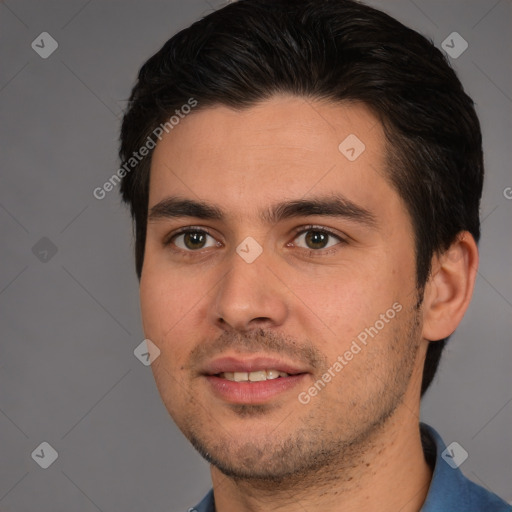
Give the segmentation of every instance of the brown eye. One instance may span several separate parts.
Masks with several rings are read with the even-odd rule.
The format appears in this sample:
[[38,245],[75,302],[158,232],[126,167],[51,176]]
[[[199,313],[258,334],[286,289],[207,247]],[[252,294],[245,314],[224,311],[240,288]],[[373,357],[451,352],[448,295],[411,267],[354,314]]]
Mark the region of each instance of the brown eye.
[[189,232],[184,234],[184,244],[187,248],[192,250],[197,249],[203,248],[206,242],[206,237],[204,233],[200,232]]
[[323,249],[327,245],[329,236],[323,232],[315,231],[308,231],[305,237],[305,241],[309,248],[314,249]]
[[340,237],[328,231],[321,229],[310,229],[302,231],[295,239],[294,242],[297,246],[307,249],[314,250],[319,250],[329,248],[343,241]]
[[[171,242],[179,248],[188,251],[198,250],[218,245],[213,237],[206,232],[201,230],[186,230],[172,237]],[[208,240],[209,237],[212,240]]]

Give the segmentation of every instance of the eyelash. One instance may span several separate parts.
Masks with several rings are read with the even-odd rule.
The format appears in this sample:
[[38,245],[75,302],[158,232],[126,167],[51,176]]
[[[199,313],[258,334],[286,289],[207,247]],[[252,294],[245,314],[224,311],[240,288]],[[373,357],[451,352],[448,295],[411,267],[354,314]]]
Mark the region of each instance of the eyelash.
[[[340,244],[345,245],[348,241],[338,234],[324,227],[313,225],[307,225],[296,229],[294,233],[292,241],[286,244],[288,246],[302,234],[312,231],[325,234],[338,240],[338,244],[334,246],[323,249],[314,249],[298,248],[301,250],[307,252],[309,256],[317,256],[335,253],[339,249],[334,249],[335,246]],[[173,242],[178,236],[192,232],[204,233],[214,238],[215,238],[209,230],[202,227],[188,226],[169,235],[163,242],[164,246],[169,248],[172,252],[180,254],[186,257],[192,257],[205,252],[205,250],[186,250],[173,247]]]

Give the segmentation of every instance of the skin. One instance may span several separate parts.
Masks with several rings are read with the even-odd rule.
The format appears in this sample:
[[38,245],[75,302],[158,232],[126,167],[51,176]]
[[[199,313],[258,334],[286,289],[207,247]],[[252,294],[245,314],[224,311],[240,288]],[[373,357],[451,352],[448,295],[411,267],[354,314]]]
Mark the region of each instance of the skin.
[[[149,209],[171,196],[212,203],[226,212],[223,220],[158,216],[149,220],[140,290],[144,333],[162,352],[151,366],[162,400],[181,431],[210,462],[217,512],[272,511],[418,511],[425,499],[432,473],[423,456],[418,427],[421,377],[428,340],[438,340],[452,333],[467,308],[474,284],[478,255],[472,236],[464,232],[444,254],[434,255],[432,273],[422,298],[418,296],[412,223],[404,203],[386,179],[384,133],[381,125],[365,105],[306,100],[291,96],[277,96],[240,112],[219,105],[192,113],[159,142],[152,156]],[[308,370],[302,383],[260,405],[247,406],[228,403],[214,394],[200,370],[204,363],[222,354],[243,357],[256,354],[277,356]],[[266,224],[258,214],[280,201],[329,196],[337,192],[371,213],[375,221],[371,226],[349,218],[309,215]],[[308,390],[350,347],[353,340],[397,303],[403,307],[306,405],[298,401],[298,393]],[[191,226],[209,231],[205,248],[185,245],[185,237],[171,238],[177,230]],[[324,249],[309,244],[305,235],[296,234],[310,225],[334,232]],[[351,133],[365,143],[365,149],[355,161],[349,161],[337,147]],[[264,249],[255,261],[249,264],[234,250],[249,235]]]

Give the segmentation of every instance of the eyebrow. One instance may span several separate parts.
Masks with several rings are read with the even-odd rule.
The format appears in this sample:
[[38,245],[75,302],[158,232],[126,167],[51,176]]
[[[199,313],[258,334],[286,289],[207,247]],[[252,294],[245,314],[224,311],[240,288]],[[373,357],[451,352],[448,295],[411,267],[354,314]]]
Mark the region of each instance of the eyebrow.
[[[333,195],[285,201],[273,205],[260,213],[260,219],[267,224],[274,224],[286,219],[308,216],[341,217],[373,228],[377,223],[375,215],[368,210],[358,205],[341,195]],[[164,218],[176,218],[191,217],[206,220],[217,220],[222,221],[226,219],[227,215],[219,206],[202,201],[187,199],[175,196],[171,196],[164,199],[149,209],[148,220],[152,221]]]

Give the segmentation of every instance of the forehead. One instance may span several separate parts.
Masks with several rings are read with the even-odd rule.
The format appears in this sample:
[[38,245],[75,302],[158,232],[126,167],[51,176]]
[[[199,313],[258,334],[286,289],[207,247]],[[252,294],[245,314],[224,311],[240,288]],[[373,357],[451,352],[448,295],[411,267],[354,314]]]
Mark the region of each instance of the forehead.
[[309,195],[340,193],[363,205],[382,201],[384,195],[390,200],[395,193],[385,180],[385,138],[381,124],[368,108],[361,104],[336,103],[289,96],[277,96],[244,110],[235,110],[221,105],[197,110],[185,118],[157,144],[152,157],[149,207],[171,195],[211,201],[238,212],[250,212],[252,208],[285,199],[293,200],[305,198]]

